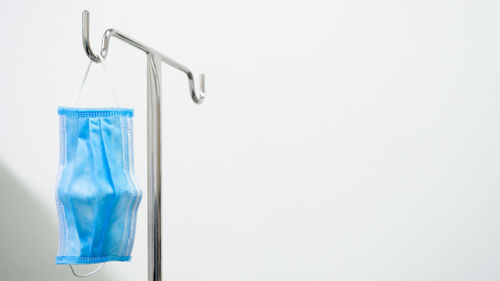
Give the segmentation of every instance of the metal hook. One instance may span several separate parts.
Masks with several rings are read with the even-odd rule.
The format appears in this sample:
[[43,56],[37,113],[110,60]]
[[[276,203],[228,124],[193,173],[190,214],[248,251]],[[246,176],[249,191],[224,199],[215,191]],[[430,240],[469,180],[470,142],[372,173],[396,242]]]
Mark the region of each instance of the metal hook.
[[201,104],[204,100],[206,91],[205,84],[206,78],[204,74],[200,75],[200,86],[199,94],[196,90],[193,75],[189,68],[164,55],[152,48],[126,35],[115,29],[109,29],[105,31],[102,38],[100,55],[96,55],[91,49],[89,41],[89,11],[85,10],[82,13],[82,37],[84,49],[88,57],[94,62],[99,63],[106,58],[109,50],[109,42],[111,37],[115,37],[147,53],[156,57],[161,58],[161,61],[187,74],[189,82],[190,94],[194,103]]
[[205,98],[206,88],[206,78],[205,74],[201,73],[199,80],[200,80],[199,84],[199,93],[196,91],[194,79],[194,75],[189,68],[177,62],[162,54],[152,50],[155,54],[157,56],[161,57],[161,60],[167,64],[187,74],[189,84],[190,92],[192,99],[196,104],[202,104]]
[[95,55],[91,48],[89,40],[89,14],[88,10],[84,10],[82,13],[82,38],[84,49],[88,57],[93,61],[97,63],[98,63],[102,62],[98,55]]
[[187,75],[188,75],[190,90],[192,99],[195,103],[199,104],[203,103],[203,102],[205,98],[205,74],[200,74],[199,79],[200,83],[199,90],[200,90],[198,95],[194,85],[194,82],[193,75],[190,71]]

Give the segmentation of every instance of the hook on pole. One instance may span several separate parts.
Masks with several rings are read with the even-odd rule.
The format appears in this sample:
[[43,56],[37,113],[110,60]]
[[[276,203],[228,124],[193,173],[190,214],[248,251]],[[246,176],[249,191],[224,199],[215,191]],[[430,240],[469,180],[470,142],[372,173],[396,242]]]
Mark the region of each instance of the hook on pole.
[[89,40],[89,11],[85,9],[82,13],[82,39],[83,45],[85,52],[89,58],[93,61],[97,63],[101,63],[101,58],[92,51]]
[[194,83],[193,74],[189,71],[187,74],[189,80],[189,84],[192,100],[197,104],[202,104],[205,98],[205,74],[200,74],[199,81],[199,93],[197,93]]
[[100,53],[98,54],[94,53],[90,45],[89,34],[89,11],[85,9],[82,13],[82,39],[84,50],[87,55],[93,62],[98,63],[102,62],[107,56],[109,48],[109,42],[111,37],[115,37],[143,51],[148,54],[153,54],[158,57],[167,64],[185,73],[188,78],[190,94],[193,101],[198,105],[204,102],[206,90],[205,85],[205,75],[201,73],[199,81],[199,90],[197,91],[196,89],[193,75],[189,68],[158,52],[152,48],[126,35],[115,29],[108,29],[104,34],[102,40]]

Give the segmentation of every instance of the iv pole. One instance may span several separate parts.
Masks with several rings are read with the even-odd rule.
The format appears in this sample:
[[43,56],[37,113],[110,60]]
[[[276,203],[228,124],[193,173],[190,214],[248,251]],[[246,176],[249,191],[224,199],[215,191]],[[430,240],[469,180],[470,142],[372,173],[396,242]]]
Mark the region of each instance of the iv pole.
[[202,103],[205,97],[205,78],[204,74],[200,74],[200,94],[196,92],[192,72],[185,66],[171,59],[155,50],[115,29],[110,29],[106,30],[103,36],[101,46],[101,53],[96,55],[92,50],[89,41],[89,12],[85,9],[82,13],[82,38],[84,50],[89,58],[96,63],[99,63],[106,58],[108,52],[110,37],[115,37],[143,51],[147,54],[147,149],[148,191],[147,195],[148,213],[148,281],[161,281],[161,199],[161,83],[161,63],[163,62],[185,73],[188,79],[191,97],[194,102],[198,104]]

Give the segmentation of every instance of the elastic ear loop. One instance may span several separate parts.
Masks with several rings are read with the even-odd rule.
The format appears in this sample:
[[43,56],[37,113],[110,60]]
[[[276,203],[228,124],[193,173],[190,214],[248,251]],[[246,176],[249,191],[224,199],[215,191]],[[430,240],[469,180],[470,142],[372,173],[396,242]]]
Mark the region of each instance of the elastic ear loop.
[[70,268],[74,276],[79,277],[88,277],[96,273],[102,269],[105,265],[105,263],[102,263],[98,268],[93,271],[89,273],[83,274],[77,274],[72,265],[69,265]]
[[[119,107],[119,104],[118,99],[116,93],[113,88],[111,81],[111,80],[107,71],[107,67],[105,65],[104,60],[105,59],[100,56],[99,56],[101,63],[102,64],[104,73],[109,86],[116,106]],[[70,106],[74,106],[80,96],[87,79],[92,64],[92,60],[90,60],[85,72],[83,79],[80,86],[79,90],[75,96]],[[88,277],[96,273],[102,269],[105,265],[105,263],[102,263],[99,267],[92,271],[88,273],[84,274],[78,274],[75,270],[72,265],[69,265],[73,275],[77,277]]]
[[[84,75],[84,77],[81,83],[79,90],[75,96],[70,106],[74,106],[80,96],[87,79],[92,64],[92,60],[90,60]],[[103,67],[104,73],[114,100],[116,106],[119,107],[119,104],[117,96],[114,90],[109,76],[103,58],[101,58],[101,63]],[[105,263],[102,263],[99,267],[92,271],[88,273],[84,274],[78,274],[75,270],[72,265],[69,265],[73,275],[77,277],[88,277],[96,273],[102,269],[105,265]]]
[[[112,85],[111,80],[109,76],[107,71],[107,67],[105,65],[104,60],[105,59],[100,56],[98,57],[101,59],[101,63],[103,67],[104,74],[108,83],[111,92],[116,106],[119,107],[119,104],[117,96]],[[74,106],[80,96],[87,79],[92,64],[92,60],[89,60],[89,63],[85,72],[84,77],[81,83],[79,90],[73,99],[71,106]]]

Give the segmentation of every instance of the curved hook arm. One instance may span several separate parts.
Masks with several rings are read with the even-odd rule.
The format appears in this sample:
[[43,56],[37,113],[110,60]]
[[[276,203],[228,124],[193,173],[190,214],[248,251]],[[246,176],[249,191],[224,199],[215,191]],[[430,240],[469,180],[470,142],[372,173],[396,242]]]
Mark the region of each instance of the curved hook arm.
[[197,104],[202,104],[205,98],[205,74],[200,74],[200,85],[199,89],[200,91],[198,95],[197,93],[194,84],[193,75],[190,71],[187,75],[189,80],[189,84],[192,100]]
[[149,53],[153,51],[156,52],[151,48],[128,36],[124,35],[123,33],[118,30],[110,28],[111,29],[107,29],[103,35],[101,45],[101,50],[100,54],[103,59],[107,56],[111,37],[115,37],[147,53]]
[[157,57],[167,64],[187,74],[189,85],[191,98],[195,103],[200,104],[204,101],[205,95],[205,75],[201,73],[200,78],[199,94],[196,90],[193,75],[190,69],[183,65],[166,56],[138,41],[126,35],[115,29],[109,29],[104,33],[101,44],[101,50],[100,55],[94,54],[90,46],[89,39],[89,12],[85,9],[82,13],[82,37],[84,49],[88,57],[94,62],[99,63],[108,56],[109,44],[111,37],[115,37],[143,51],[148,54],[152,54]]
[[206,78],[204,73],[200,75],[200,79],[199,94],[196,90],[194,81],[194,77],[190,69],[187,67],[160,53],[153,51],[156,55],[161,57],[162,61],[174,68],[186,73],[188,80],[190,90],[190,94],[193,100],[196,104],[200,104],[204,102],[206,90],[205,86],[205,82]]
[[95,55],[90,46],[89,37],[89,12],[85,9],[82,13],[82,40],[84,48],[85,51],[88,57],[93,61],[97,63],[98,63],[102,62],[98,55]]

